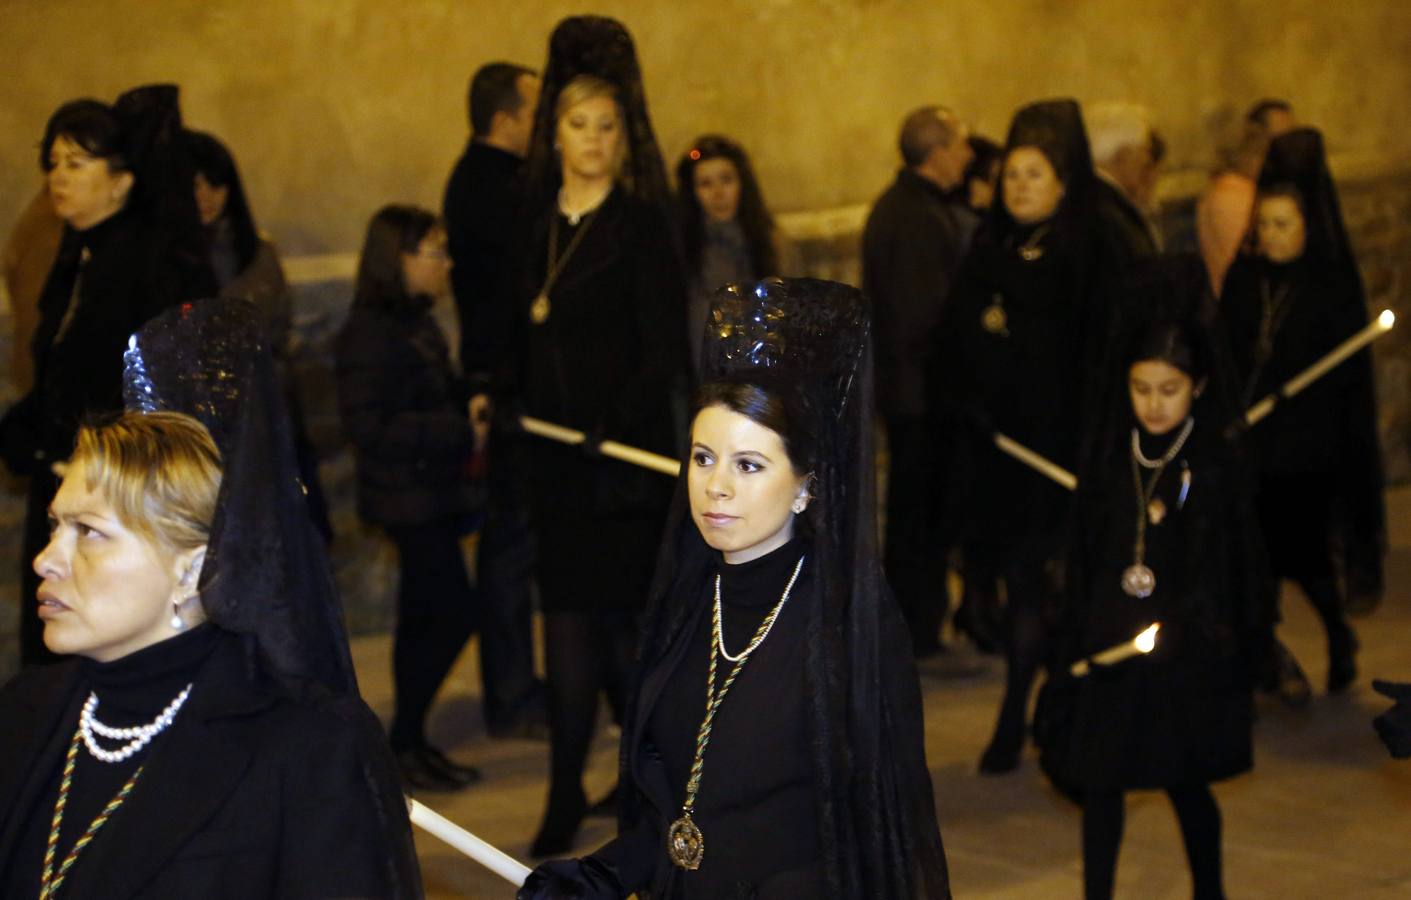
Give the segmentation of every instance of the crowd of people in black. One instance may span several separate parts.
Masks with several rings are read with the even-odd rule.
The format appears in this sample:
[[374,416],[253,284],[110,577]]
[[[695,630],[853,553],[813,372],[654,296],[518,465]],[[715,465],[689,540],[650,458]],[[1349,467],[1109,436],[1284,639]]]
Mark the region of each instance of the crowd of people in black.
[[[1313,688],[1276,636],[1278,579],[1296,581],[1327,629],[1328,691],[1344,691],[1358,676],[1351,613],[1373,609],[1382,589],[1385,517],[1370,353],[1365,348],[1255,423],[1245,411],[1368,325],[1365,297],[1320,135],[1278,100],[1262,101],[1197,206],[1195,253],[1173,253],[1154,214],[1164,142],[1140,105],[1043,99],[1015,112],[1003,145],[979,136],[949,107],[922,105],[901,120],[897,177],[873,205],[861,238],[862,289],[811,279],[771,214],[745,148],[728,135],[699,136],[667,179],[631,37],[615,20],[583,15],[554,29],[543,70],[497,61],[475,72],[468,95],[471,136],[448,181],[441,213],[394,203],[371,217],[335,355],[340,415],[356,461],[357,514],[392,540],[400,562],[393,655],[395,710],[385,742],[358,696],[324,546],[334,538],[290,368],[292,297],[273,244],[257,227],[233,157],[217,137],[184,128],[173,86],[62,105],[44,129],[39,160],[47,183],[12,238],[10,292],[30,350],[27,392],[0,420],[0,458],[29,484],[24,548],[23,674],[0,693],[0,719],[19,725],[0,762],[0,883],[18,896],[124,881],[126,896],[241,895],[231,879],[276,896],[418,896],[420,889],[399,791],[463,790],[483,775],[429,742],[427,714],[461,651],[478,632],[487,733],[550,742],[547,802],[532,855],[564,855],[586,815],[616,816],[619,837],[591,855],[542,863],[520,897],[945,897],[951,892],[926,762],[916,662],[965,643],[1005,659],[1006,687],[980,773],[1014,772],[1031,733],[1052,784],[1081,804],[1085,896],[1111,897],[1127,790],[1165,790],[1179,819],[1197,898],[1223,897],[1221,815],[1208,785],[1250,769],[1255,691],[1306,706]],[[585,795],[583,773],[604,697],[623,736],[619,785],[606,797]],[[684,461],[676,481],[602,454],[607,439]],[[1398,707],[1378,724],[1394,753],[1406,754],[1411,695],[1388,685]],[[520,427],[526,415],[582,432],[578,443],[551,442]],[[152,835],[141,866],[117,868],[112,848]],[[432,307],[449,292],[460,330],[448,338]],[[535,674],[532,613],[542,614],[545,677]],[[171,818],[147,797],[160,778],[179,808]],[[479,532],[473,580],[462,539]]]

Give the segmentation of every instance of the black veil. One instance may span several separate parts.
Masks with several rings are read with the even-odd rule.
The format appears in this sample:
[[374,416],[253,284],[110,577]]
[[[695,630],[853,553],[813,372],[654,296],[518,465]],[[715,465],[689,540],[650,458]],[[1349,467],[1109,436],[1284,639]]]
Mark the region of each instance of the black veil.
[[[1347,597],[1352,607],[1365,609],[1378,603],[1384,587],[1383,559],[1387,545],[1383,473],[1378,430],[1372,355],[1367,347],[1341,364],[1350,389],[1343,392],[1339,438],[1342,452],[1338,461],[1334,540],[1339,546],[1347,584]],[[1326,276],[1320,283],[1331,286],[1330,295],[1318,300],[1345,306],[1337,311],[1349,330],[1344,338],[1368,325],[1365,290],[1340,209],[1339,198],[1327,162],[1321,133],[1303,126],[1272,140],[1258,182],[1261,189],[1290,184],[1299,191],[1305,224],[1305,260]]]
[[124,392],[127,408],[145,411],[170,410],[194,416],[207,426],[223,456],[223,477],[199,587],[202,605],[212,623],[244,637],[252,652],[251,665],[279,680],[294,696],[358,693],[339,600],[322,540],[309,517],[279,384],[257,309],[244,301],[205,300],[171,307],[132,336],[125,354]]
[[[820,440],[810,502],[800,526],[811,538],[817,570],[807,635],[808,708],[818,789],[819,830],[830,894],[838,898],[949,897],[948,877],[924,752],[921,697],[907,631],[881,572],[877,550],[870,307],[856,288],[816,279],[772,280],[723,288],[713,298],[703,349],[701,382],[737,379],[790,385],[807,396],[805,405]],[[641,662],[644,671],[670,646],[691,613],[678,598],[697,597],[714,557],[691,520],[684,468],[670,512],[644,624]],[[620,827],[630,828],[639,812],[626,799]],[[634,746],[630,735],[624,735],[622,748]],[[630,761],[623,758],[625,784]]]

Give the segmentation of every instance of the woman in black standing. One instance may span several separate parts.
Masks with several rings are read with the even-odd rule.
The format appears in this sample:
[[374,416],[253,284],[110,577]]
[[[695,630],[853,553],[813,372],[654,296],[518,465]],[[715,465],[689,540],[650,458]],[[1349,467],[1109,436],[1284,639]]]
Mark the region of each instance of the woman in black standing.
[[[1203,273],[1194,259],[1185,274],[1152,277],[1131,290],[1134,326],[1109,377],[1126,390],[1113,390],[1108,413],[1092,417],[1096,458],[1079,490],[1078,517],[1058,660],[1074,700],[1071,734],[1043,746],[1045,767],[1059,785],[1082,795],[1085,896],[1091,900],[1111,898],[1124,820],[1124,793],[1131,790],[1165,790],[1180,822],[1196,898],[1223,898],[1220,813],[1209,784],[1247,771],[1252,765],[1253,686],[1271,643],[1274,594],[1264,561],[1245,460],[1227,425],[1237,410],[1228,362],[1219,365],[1209,331],[1192,317],[1206,291]],[[1072,680],[1066,670],[1074,662],[1131,640],[1156,623],[1154,650]]]
[[1008,667],[1005,693],[992,739],[979,764],[983,773],[1011,772],[1018,764],[1024,742],[1029,694],[1045,655],[1060,588],[1060,569],[1071,509],[1072,492],[997,450],[993,433],[1000,432],[1074,473],[1079,470],[1085,416],[1091,405],[1089,380],[1105,349],[1110,315],[1104,289],[1107,257],[1092,205],[1093,171],[1078,104],[1067,99],[1036,103],[1019,110],[1010,127],[999,191],[959,273],[940,333],[935,362],[936,390],[962,422],[955,476],[956,515],[966,550],[967,567],[1000,574],[1004,587],[1005,649]]
[[[1346,619],[1346,608],[1371,609],[1380,599],[1386,530],[1371,353],[1365,348],[1293,398],[1279,403],[1270,416],[1250,430],[1260,483],[1256,499],[1275,575],[1297,582],[1322,620],[1326,632],[1329,663],[1326,685],[1329,691],[1343,691],[1356,677],[1356,637]],[[1364,292],[1318,131],[1302,127],[1273,140],[1260,175],[1256,212],[1257,252],[1240,256],[1229,271],[1221,296],[1220,317],[1229,336],[1246,406],[1269,394],[1368,324]],[[1306,703],[1310,688],[1296,662],[1285,651],[1279,680],[1281,693],[1289,700]],[[1341,559],[1335,563],[1333,546],[1339,546]]]
[[469,413],[469,390],[453,372],[446,339],[431,314],[433,299],[448,290],[450,266],[445,231],[434,214],[414,207],[387,206],[370,220],[361,256],[352,309],[336,343],[336,361],[340,415],[356,457],[359,516],[386,530],[398,547],[399,581],[393,659],[396,705],[389,739],[404,777],[412,787],[435,790],[462,787],[480,779],[478,770],[452,762],[428,741],[424,726],[436,694],[475,627],[476,605],[460,542],[478,500],[467,470],[478,441]]
[[516,406],[532,416],[582,430],[591,437],[584,449],[540,441],[525,444],[545,629],[551,748],[550,789],[545,817],[531,850],[537,857],[567,850],[588,806],[581,781],[601,691],[620,715],[636,631],[636,616],[646,598],[654,553],[671,488],[661,475],[597,456],[593,447],[604,438],[676,456],[673,398],[684,386],[687,361],[684,283],[671,233],[664,167],[653,135],[631,38],[620,24],[608,18],[576,17],[561,22],[552,35],[527,166],[525,228],[520,244],[522,257],[508,303],[514,317],[499,389],[501,409]]
[[702,387],[696,392],[689,459],[683,467],[664,537],[641,646],[641,666],[623,736],[621,817],[617,839],[586,858],[544,863],[519,894],[527,900],[624,898],[635,891],[666,900],[693,898],[944,898],[950,890],[924,749],[921,700],[907,629],[882,576],[876,547],[870,313],[859,291],[842,284],[802,279],[733,286],[715,295],[703,354]]
[[[120,410],[122,358],[129,336],[144,322],[169,305],[215,294],[216,287],[206,256],[191,190],[191,170],[182,146],[177,87],[157,84],[127,91],[112,106],[95,100],[75,100],[61,106],[48,121],[40,148],[40,165],[47,175],[50,197],[65,226],[60,249],[39,301],[39,322],[31,343],[36,385],[0,421],[0,453],[13,473],[30,478],[21,569],[22,596],[32,596],[38,584],[30,563],[48,539],[47,507],[59,484],[50,466],[68,457],[80,421],[87,413]],[[22,660],[26,663],[53,661],[42,642],[39,620],[27,609],[21,619]]]
[[694,363],[698,366],[701,341],[712,294],[722,286],[781,274],[775,226],[744,148],[728,138],[720,135],[699,136],[677,164],[676,175],[679,222],[689,283],[687,331]]

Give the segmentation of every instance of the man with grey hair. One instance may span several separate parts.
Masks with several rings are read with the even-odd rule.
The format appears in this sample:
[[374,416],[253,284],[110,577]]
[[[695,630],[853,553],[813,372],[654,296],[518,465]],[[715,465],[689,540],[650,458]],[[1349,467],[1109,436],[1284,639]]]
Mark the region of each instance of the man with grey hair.
[[1097,206],[1099,215],[1117,244],[1116,251],[1128,259],[1151,257],[1159,253],[1161,245],[1159,234],[1149,215],[1160,161],[1162,143],[1152,127],[1146,108],[1135,103],[1117,102],[1102,102],[1087,105],[1084,115],[1094,166],[1098,175]]
[[887,428],[890,468],[887,501],[885,564],[889,582],[908,620],[918,657],[938,651],[940,622],[946,607],[944,538],[937,534],[943,450],[927,424],[932,400],[925,394],[925,362],[932,335],[978,220],[957,192],[972,156],[968,127],[951,110],[933,105],[915,110],[904,119],[897,142],[904,163],[893,183],[874,204],[863,233],[863,288],[874,304],[877,404]]

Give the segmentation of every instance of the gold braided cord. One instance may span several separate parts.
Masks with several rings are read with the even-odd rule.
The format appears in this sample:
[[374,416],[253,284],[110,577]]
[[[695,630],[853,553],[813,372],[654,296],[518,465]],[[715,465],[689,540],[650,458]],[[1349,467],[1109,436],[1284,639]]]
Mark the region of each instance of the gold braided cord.
[[139,766],[111,800],[103,808],[76,842],[60,865],[56,875],[53,865],[63,817],[72,783],[82,731],[81,725],[76,731],[67,752],[58,796],[47,841],[41,878],[39,900],[50,900],[54,896],[81,852],[94,838],[101,827],[108,821],[129,795],[143,771],[145,764]]

